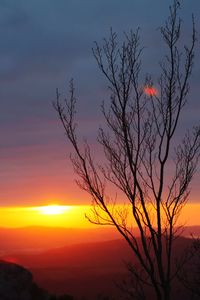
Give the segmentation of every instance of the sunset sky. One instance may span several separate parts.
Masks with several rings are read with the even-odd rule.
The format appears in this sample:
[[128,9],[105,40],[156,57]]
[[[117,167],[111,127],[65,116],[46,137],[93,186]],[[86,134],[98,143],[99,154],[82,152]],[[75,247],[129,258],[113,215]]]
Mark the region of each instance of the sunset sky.
[[[75,176],[69,158],[71,148],[65,139],[63,129],[52,106],[57,88],[64,93],[67,91],[70,78],[74,78],[78,99],[78,114],[81,125],[81,134],[87,137],[95,148],[95,134],[102,120],[99,108],[101,101],[107,97],[106,90],[106,82],[99,72],[91,51],[94,41],[101,41],[103,37],[108,36],[110,27],[121,36],[123,32],[132,29],[141,28],[141,39],[144,46],[144,68],[146,73],[151,73],[156,80],[159,68],[158,62],[163,49],[158,27],[162,25],[168,14],[168,7],[171,1],[150,0],[103,0],[99,1],[89,0],[36,0],[32,1],[22,0],[0,0],[0,34],[1,38],[0,55],[0,100],[1,106],[0,125],[0,207],[37,206],[49,204],[75,205],[80,204],[86,205],[90,203],[90,199],[87,194],[79,190],[74,181]],[[185,42],[190,38],[191,26],[191,13],[194,12],[198,34],[198,41],[196,47],[196,56],[188,102],[182,117],[178,135],[183,133],[182,129],[189,128],[199,121],[200,109],[200,102],[199,98],[200,86],[199,82],[200,74],[200,1],[194,0],[185,0],[181,12]],[[192,186],[191,202],[200,203],[199,168]],[[1,207],[0,214],[4,213]]]

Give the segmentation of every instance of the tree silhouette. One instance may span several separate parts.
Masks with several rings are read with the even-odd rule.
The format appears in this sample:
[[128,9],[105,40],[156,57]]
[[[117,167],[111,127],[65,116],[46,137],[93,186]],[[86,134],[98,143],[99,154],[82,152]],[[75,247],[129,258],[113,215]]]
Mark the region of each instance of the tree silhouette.
[[189,259],[187,264],[185,264],[181,271],[178,275],[178,278],[182,285],[188,290],[190,295],[191,295],[190,300],[196,300],[200,299],[200,239],[198,238],[193,238],[192,245],[188,250],[188,255]]
[[[169,16],[164,25],[160,29],[161,35],[166,48],[166,53],[160,64],[160,75],[156,89],[151,76],[146,76],[145,81],[141,81],[141,63],[143,51],[140,42],[139,30],[125,34],[123,44],[118,43],[117,34],[111,30],[109,38],[103,40],[102,47],[96,42],[93,51],[99,69],[107,79],[109,85],[110,99],[101,106],[106,125],[99,129],[98,141],[103,148],[106,160],[100,165],[96,163],[87,141],[80,145],[77,135],[76,112],[76,101],[73,80],[70,84],[70,97],[65,102],[61,102],[61,96],[57,90],[57,100],[54,105],[64,128],[67,137],[73,146],[75,154],[71,158],[75,171],[79,175],[78,185],[92,196],[93,214],[87,217],[89,221],[95,224],[113,225],[128,243],[137,261],[137,265],[129,267],[135,283],[131,287],[131,299],[149,299],[146,289],[153,293],[152,299],[163,300],[172,299],[172,293],[173,281],[177,276],[183,262],[172,267],[173,259],[173,244],[178,232],[176,224],[182,209],[188,198],[189,192],[189,185],[195,172],[199,156],[200,140],[200,126],[194,127],[191,133],[187,132],[183,138],[181,144],[176,144],[177,136],[175,135],[180,118],[189,90],[189,78],[191,74],[193,64],[196,35],[194,21],[192,29],[190,46],[181,47],[181,22],[178,14],[180,6],[179,2],[175,0],[170,8]],[[109,189],[113,185],[127,200],[128,205],[117,205],[118,201],[117,196],[112,198]],[[136,224],[140,234],[140,241],[136,238],[133,228]]]

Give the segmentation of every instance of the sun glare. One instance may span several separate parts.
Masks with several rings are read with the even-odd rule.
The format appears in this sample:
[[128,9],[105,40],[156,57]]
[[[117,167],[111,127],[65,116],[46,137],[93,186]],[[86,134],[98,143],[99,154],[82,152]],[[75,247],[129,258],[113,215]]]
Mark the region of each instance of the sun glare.
[[144,89],[144,93],[147,95],[152,97],[158,95],[158,91],[155,87],[151,86],[146,86]]
[[48,205],[46,206],[42,206],[37,208],[40,213],[46,215],[58,215],[63,214],[68,211],[70,210],[70,206],[54,205]]

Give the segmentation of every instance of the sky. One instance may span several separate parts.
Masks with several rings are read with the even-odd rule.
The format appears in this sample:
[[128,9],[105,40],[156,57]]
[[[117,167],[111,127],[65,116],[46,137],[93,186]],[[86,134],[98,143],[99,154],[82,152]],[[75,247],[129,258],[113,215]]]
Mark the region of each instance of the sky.
[[[55,100],[55,92],[57,87],[64,95],[67,91],[70,78],[74,77],[78,102],[78,114],[81,125],[81,132],[88,137],[91,143],[95,145],[95,132],[102,120],[99,108],[101,101],[107,97],[106,88],[106,82],[99,72],[91,51],[94,41],[101,42],[102,38],[108,36],[111,26],[121,37],[124,31],[140,27],[141,39],[144,46],[144,65],[146,71],[156,77],[158,70],[158,59],[162,50],[161,40],[158,28],[162,25],[168,14],[168,7],[172,1],[148,0],[41,0],[0,0],[0,102],[1,106],[0,123],[0,206],[31,206],[44,205],[50,203],[59,203],[67,205],[84,204],[90,203],[89,196],[78,189],[74,181],[75,177],[69,158],[71,149],[65,138],[64,132],[51,103]],[[187,106],[183,114],[181,129],[190,127],[199,121],[200,105],[199,97],[200,33],[200,0],[185,0],[181,11],[185,42],[190,38],[191,22],[191,15],[193,11],[196,19],[196,28],[198,32],[198,41],[196,45],[196,56],[194,68],[191,80],[191,88]],[[199,201],[198,171],[192,187],[192,201]]]

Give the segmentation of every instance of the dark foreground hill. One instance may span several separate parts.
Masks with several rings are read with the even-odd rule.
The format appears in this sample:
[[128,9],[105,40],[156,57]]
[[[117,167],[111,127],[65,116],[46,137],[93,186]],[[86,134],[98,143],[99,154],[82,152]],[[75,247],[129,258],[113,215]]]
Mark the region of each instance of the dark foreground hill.
[[73,300],[73,298],[69,296],[62,297],[58,297],[58,298],[54,295],[52,295],[43,289],[42,289],[33,281],[33,277],[30,271],[19,265],[0,260],[0,299],[3,300],[59,300],[59,298],[65,300]]

